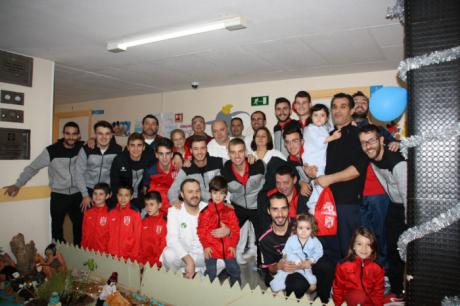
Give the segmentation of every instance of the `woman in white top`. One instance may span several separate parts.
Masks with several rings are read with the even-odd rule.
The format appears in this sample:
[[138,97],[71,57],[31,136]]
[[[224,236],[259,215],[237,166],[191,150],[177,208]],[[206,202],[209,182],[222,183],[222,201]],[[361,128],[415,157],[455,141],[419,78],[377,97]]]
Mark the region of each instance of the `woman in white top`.
[[266,166],[272,157],[278,157],[282,159],[282,160],[286,160],[286,156],[281,152],[273,148],[273,140],[270,131],[265,127],[259,127],[254,134],[253,139],[251,143],[251,147],[254,156],[258,159],[262,159]]

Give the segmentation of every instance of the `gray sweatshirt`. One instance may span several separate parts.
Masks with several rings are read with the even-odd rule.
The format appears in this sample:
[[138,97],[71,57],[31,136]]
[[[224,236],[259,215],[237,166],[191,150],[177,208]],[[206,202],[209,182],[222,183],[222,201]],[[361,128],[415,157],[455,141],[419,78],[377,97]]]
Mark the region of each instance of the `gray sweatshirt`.
[[22,188],[30,179],[38,173],[41,168],[48,167],[49,185],[52,191],[57,193],[69,195],[79,192],[76,182],[77,180],[76,162],[79,150],[82,146],[82,142],[77,142],[74,148],[68,149],[64,147],[62,140],[59,141],[45,148],[35,160],[23,170],[16,182],[15,185]]

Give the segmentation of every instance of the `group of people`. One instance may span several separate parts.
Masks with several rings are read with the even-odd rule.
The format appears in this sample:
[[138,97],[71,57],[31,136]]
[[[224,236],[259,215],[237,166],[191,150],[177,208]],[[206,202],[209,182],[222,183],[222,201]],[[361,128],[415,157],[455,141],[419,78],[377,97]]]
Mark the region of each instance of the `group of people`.
[[[62,139],[47,147],[21,174],[14,185],[7,186],[5,192],[13,196],[43,167],[48,167],[51,195],[52,238],[57,241],[64,241],[62,226],[66,213],[72,221],[74,244],[124,258],[182,271],[187,278],[193,278],[197,272],[207,274],[213,280],[225,268],[232,282],[240,282],[240,266],[253,256],[264,275],[265,282],[275,292],[285,290],[299,298],[305,294],[315,292],[325,305],[331,296],[337,306],[345,301],[350,305],[383,305],[385,280],[389,281],[395,299],[402,298],[404,266],[398,255],[396,243],[399,236],[405,229],[407,163],[399,152],[399,144],[388,131],[369,122],[368,99],[361,91],[351,95],[339,93],[332,98],[330,108],[321,104],[312,105],[310,93],[299,90],[292,103],[287,98],[276,98],[275,114],[278,121],[271,132],[266,126],[266,114],[258,110],[251,114],[252,135],[242,135],[244,128],[241,118],[232,118],[230,128],[225,121],[216,120],[211,124],[212,137],[205,133],[206,122],[202,116],[194,116],[192,120],[193,135],[186,138],[183,130],[172,130],[169,138],[158,135],[159,121],[154,115],[146,115],[142,121],[143,132],[130,134],[125,150],[116,143],[110,123],[101,120],[94,125],[94,138],[81,143],[78,124],[71,122],[64,124]],[[333,214],[338,222],[334,234],[320,234],[317,208],[322,192],[332,192],[335,204]],[[291,118],[293,110],[299,119]]]

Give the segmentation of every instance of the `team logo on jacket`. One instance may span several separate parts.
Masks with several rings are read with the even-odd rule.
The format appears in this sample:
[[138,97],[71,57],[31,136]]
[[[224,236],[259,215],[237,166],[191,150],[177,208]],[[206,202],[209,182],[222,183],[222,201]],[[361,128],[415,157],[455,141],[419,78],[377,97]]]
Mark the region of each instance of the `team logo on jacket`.
[[156,228],[156,233],[157,235],[161,234],[163,226],[162,228],[162,225],[157,225]]
[[185,229],[187,227],[187,223],[183,222],[182,222],[180,226],[181,228]]
[[125,166],[122,166],[120,170],[122,172],[126,172],[127,170]]
[[107,223],[107,217],[101,217],[99,221],[99,222],[101,226],[105,226]]
[[123,221],[123,222],[125,225],[129,225],[131,220],[131,217],[129,216],[124,216]]

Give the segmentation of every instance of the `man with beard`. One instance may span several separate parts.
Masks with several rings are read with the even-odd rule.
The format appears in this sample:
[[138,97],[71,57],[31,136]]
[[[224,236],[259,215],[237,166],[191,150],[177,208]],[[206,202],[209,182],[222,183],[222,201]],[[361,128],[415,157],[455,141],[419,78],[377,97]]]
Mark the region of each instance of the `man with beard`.
[[181,183],[187,178],[192,178],[199,182],[201,189],[201,199],[206,202],[210,200],[209,185],[209,181],[215,176],[220,174],[223,166],[223,162],[222,158],[218,157],[209,156],[207,152],[206,137],[198,135],[192,137],[191,145],[192,161],[190,167],[184,167],[180,170],[175,179],[168,192],[169,203],[172,205],[179,203],[178,199]]
[[[365,175],[368,164],[367,158],[362,151],[358,136],[358,128],[352,125],[352,115],[354,107],[354,103],[353,99],[349,94],[339,93],[332,98],[331,104],[332,114],[335,126],[335,130],[331,132],[331,136],[337,130],[341,130],[341,137],[328,143],[326,162],[325,175],[319,176],[315,182],[324,188],[330,186],[336,204],[338,223],[337,234],[333,236],[327,236],[328,241],[322,241],[325,253],[331,254],[331,258],[336,262],[348,255],[349,244],[351,237],[355,231],[361,224],[360,211]],[[315,177],[317,173],[313,173],[311,177]]]
[[389,265],[388,274],[392,292],[398,296],[401,296],[403,288],[403,280],[404,264],[399,256],[397,248],[397,242],[399,237],[406,228],[406,222],[405,222],[407,202],[407,162],[399,152],[393,152],[384,146],[384,139],[380,133],[380,129],[374,125],[366,125],[361,128],[359,132],[359,138],[362,149],[369,158],[373,169],[379,181],[384,188],[390,199],[384,227],[387,241],[388,261]]
[[52,239],[56,241],[64,241],[63,232],[63,222],[67,213],[72,221],[73,229],[73,243],[77,245],[80,244],[81,238],[82,214],[80,209],[80,205],[82,198],[76,183],[77,170],[76,169],[76,160],[81,147],[79,126],[74,122],[67,122],[63,128],[63,137],[53,144],[44,149],[40,155],[27,167],[22,172],[14,185],[5,187],[5,193],[13,197],[17,195],[21,187],[23,186],[44,167],[48,167],[49,183],[51,190],[50,207],[52,234]]
[[142,126],[143,130],[142,135],[144,137],[145,145],[145,149],[146,155],[153,156],[154,159],[155,149],[158,142],[162,137],[158,135],[159,125],[159,121],[154,115],[148,114],[142,120]]
[[251,146],[252,141],[255,134],[258,129],[266,126],[266,116],[264,112],[260,111],[254,111],[251,115],[251,124],[252,132],[248,133],[244,139],[247,150],[250,153],[252,153]]
[[[180,208],[172,208],[168,210],[167,225],[167,245],[161,256],[161,260],[166,268],[176,271],[180,269],[184,269],[184,276],[189,279],[193,278],[196,272],[204,272],[205,267],[204,256],[204,252],[197,233],[198,219],[200,211],[207,206],[206,202],[201,201],[201,196],[200,183],[193,179],[185,179],[181,184],[180,189],[180,193],[183,203]],[[222,263],[218,270],[223,270]]]
[[[368,118],[369,114],[369,98],[365,94],[360,91],[358,91],[352,95],[355,105],[353,112],[353,119],[356,123],[357,127],[360,128],[370,123]],[[395,152],[395,151],[399,150],[400,143],[398,142],[386,128],[379,126],[379,130],[390,150]]]
[[[363,192],[363,199],[360,211],[362,225],[367,228],[372,230],[376,236],[378,244],[378,258],[380,264],[388,271],[387,254],[387,245],[385,231],[385,220],[387,213],[388,205],[390,204],[390,200],[383,187],[377,178],[371,165],[369,164],[366,171],[366,177]],[[360,91],[352,95],[355,105],[353,119],[356,123],[358,128],[364,127],[369,124],[369,98]],[[378,127],[380,134],[384,137],[384,141],[390,151],[395,152],[399,150],[400,143],[383,127]]]
[[[310,260],[306,260],[296,263],[290,262],[284,259],[282,251],[288,239],[291,235],[291,227],[288,221],[289,207],[289,202],[286,196],[280,192],[276,192],[269,197],[267,211],[272,221],[271,226],[259,239],[259,246],[261,254],[262,267],[265,273],[265,282],[268,286],[273,277],[279,269],[288,272],[294,272],[295,270],[312,268],[314,274],[317,278],[317,292],[323,304],[329,303],[330,292],[334,275],[334,265],[325,255],[315,263]],[[309,283],[301,273],[293,273],[287,276],[285,284],[286,286],[286,295],[290,295],[293,291],[297,299],[300,299],[307,291],[309,287]]]
[[278,121],[274,128],[274,146],[277,150],[282,152],[286,156],[290,155],[289,154],[286,147],[284,143],[283,134],[284,129],[288,128],[292,128],[292,127],[300,129],[300,125],[298,121],[294,120],[290,117],[291,115],[291,105],[288,99],[282,97],[278,97],[275,102],[275,114]]

